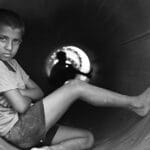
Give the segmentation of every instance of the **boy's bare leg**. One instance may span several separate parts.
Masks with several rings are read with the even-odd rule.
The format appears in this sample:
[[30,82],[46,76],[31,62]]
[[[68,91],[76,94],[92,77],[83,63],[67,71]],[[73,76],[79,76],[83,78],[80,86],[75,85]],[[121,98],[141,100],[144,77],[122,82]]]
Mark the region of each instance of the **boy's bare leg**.
[[121,94],[111,91],[94,86],[91,85],[83,82],[82,85],[82,91],[81,98],[87,102],[88,102],[93,105],[98,106],[106,106],[123,107],[130,110],[134,112],[140,116],[144,116],[149,112],[150,108],[150,88],[148,88],[142,93],[136,96],[129,96]]
[[[72,103],[79,98],[93,105],[98,106],[106,106],[123,107],[129,109],[142,116],[144,116],[149,110],[149,100],[150,92],[149,88],[146,92],[138,96],[128,96],[124,95],[104,89],[91,85],[82,81],[77,80],[73,80],[68,83],[57,90],[43,99],[46,123],[46,129],[48,130],[52,125],[56,123],[65,112]],[[59,137],[58,143],[63,143],[64,141],[64,136],[56,136]],[[68,142],[72,143],[73,142],[68,139],[70,138],[69,134],[66,134],[66,136],[68,140],[64,142]],[[77,136],[73,136],[72,139],[76,141]],[[83,136],[78,138],[85,138],[86,134],[82,134],[82,135]],[[80,142],[78,143],[77,141],[76,145],[79,144],[79,147],[82,147]],[[64,134],[65,135],[65,131]]]
[[137,96],[127,96],[101,88],[94,86],[82,81],[76,80],[72,80],[67,84],[63,86],[54,92],[43,99],[45,114],[47,129],[57,122],[56,121],[64,114],[64,113],[73,102],[79,98],[86,102],[96,106],[106,106],[123,107],[129,109],[142,116],[146,114],[149,110],[150,104],[150,88],[149,88],[144,92],[141,94]]
[[94,144],[94,138],[92,134],[88,131],[80,129],[73,128],[65,126],[60,126],[56,134],[51,142],[51,146],[44,146],[39,148],[33,147],[35,148],[31,148],[31,150],[86,150],[84,149],[88,150],[91,149]]
[[43,99],[44,109],[45,113],[46,125],[47,131],[54,123],[55,125],[56,121],[60,119],[60,118],[65,112],[72,103],[78,99],[81,99],[86,102],[96,106],[107,106],[122,107],[130,109],[134,111],[138,108],[141,107],[141,103],[139,103],[140,96],[128,96],[124,95],[114,92],[104,89],[94,86],[82,81],[78,80],[73,80],[58,89]]
[[[69,83],[60,88],[45,98],[43,100],[44,108],[45,112],[46,128],[48,131],[54,123],[55,124],[58,119],[62,116],[67,109],[78,97],[80,89],[78,89],[77,83],[73,82],[71,83]],[[48,148],[58,150],[81,150],[86,149],[92,147],[94,140],[93,135],[88,131],[78,129],[62,126],[60,126],[52,142],[53,146]],[[69,88],[69,92],[68,90]]]
[[82,90],[80,98],[85,101],[93,105],[98,106],[106,106],[119,107],[123,107],[132,111],[133,111],[140,116],[144,116],[149,112],[150,108],[150,88],[147,88],[144,92],[139,95],[135,96],[129,96],[121,94],[111,91],[101,88],[89,84],[82,82],[84,83],[81,83]]
[[60,126],[58,130],[51,143],[53,144],[50,146],[46,146],[39,148],[33,148],[30,150],[83,150],[91,148],[93,146],[94,140],[93,136],[89,131],[73,128],[64,126]]
[[89,131],[78,129],[73,128],[64,126],[61,126],[54,137],[52,141],[52,144],[51,149],[54,150],[83,150],[91,148],[93,146],[94,140],[93,136]]

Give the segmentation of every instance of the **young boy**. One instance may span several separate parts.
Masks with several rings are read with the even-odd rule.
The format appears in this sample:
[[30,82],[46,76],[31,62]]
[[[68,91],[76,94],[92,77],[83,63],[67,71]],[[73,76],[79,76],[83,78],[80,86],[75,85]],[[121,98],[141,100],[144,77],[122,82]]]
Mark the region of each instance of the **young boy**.
[[142,116],[146,115],[149,110],[149,101],[150,91],[149,89],[141,95],[133,97],[123,95],[100,88],[94,86],[79,80],[74,79],[70,81],[49,95],[43,98],[43,92],[36,83],[32,80],[30,78],[21,67],[14,58],[18,50],[21,43],[24,32],[24,24],[20,17],[15,13],[11,11],[4,9],[0,9],[0,136],[17,147],[24,149],[42,145],[50,145],[52,146],[40,148],[42,149],[57,150],[79,150],[88,149],[92,147],[94,140],[93,135],[89,131],[63,126],[54,125],[61,117],[72,103],[79,98],[93,105],[102,106],[111,106],[124,107],[129,109]]

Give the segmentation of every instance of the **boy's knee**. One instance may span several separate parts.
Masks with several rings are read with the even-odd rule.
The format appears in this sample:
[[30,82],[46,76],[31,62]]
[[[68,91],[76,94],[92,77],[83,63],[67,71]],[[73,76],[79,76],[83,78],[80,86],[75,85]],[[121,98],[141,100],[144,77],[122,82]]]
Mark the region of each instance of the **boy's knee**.
[[90,148],[94,145],[94,137],[92,133],[90,132],[88,132],[87,135],[87,143],[86,143],[89,149]]
[[82,148],[87,149],[89,149],[93,147],[94,143],[94,137],[92,133],[88,131],[82,133],[82,137],[84,140],[82,142]]
[[67,84],[72,88],[75,90],[77,90],[79,92],[83,91],[81,90],[84,89],[84,84],[88,84],[83,81],[76,79],[71,79],[73,80],[69,80]]

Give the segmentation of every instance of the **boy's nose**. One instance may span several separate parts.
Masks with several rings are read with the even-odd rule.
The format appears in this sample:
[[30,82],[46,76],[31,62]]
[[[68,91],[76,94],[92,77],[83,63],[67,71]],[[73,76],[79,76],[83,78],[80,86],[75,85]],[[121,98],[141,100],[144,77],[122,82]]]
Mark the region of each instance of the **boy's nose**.
[[13,47],[12,42],[13,41],[7,41],[5,47],[7,50],[12,50]]

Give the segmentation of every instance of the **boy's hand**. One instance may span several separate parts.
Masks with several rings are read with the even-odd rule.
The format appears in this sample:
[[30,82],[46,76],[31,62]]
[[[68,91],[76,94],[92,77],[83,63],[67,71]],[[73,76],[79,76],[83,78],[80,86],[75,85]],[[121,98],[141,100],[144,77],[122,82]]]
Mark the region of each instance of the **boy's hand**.
[[26,96],[25,95],[24,93],[25,93],[24,90],[25,89],[19,89],[20,92],[22,96]]

